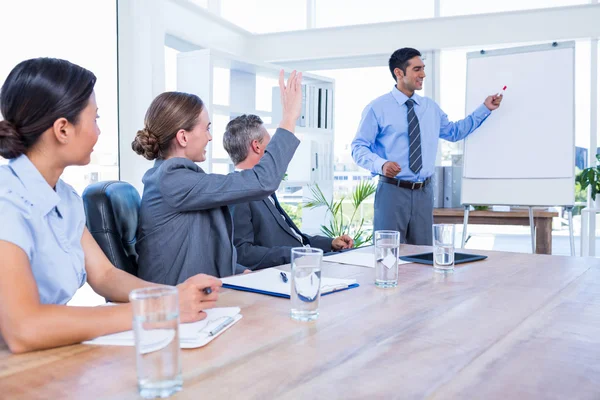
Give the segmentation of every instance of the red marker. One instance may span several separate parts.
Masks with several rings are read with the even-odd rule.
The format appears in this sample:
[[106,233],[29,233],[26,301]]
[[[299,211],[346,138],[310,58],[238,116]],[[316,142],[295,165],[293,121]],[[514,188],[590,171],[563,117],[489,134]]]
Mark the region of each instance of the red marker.
[[507,87],[508,86],[504,86],[500,92],[498,92],[496,96],[499,97],[499,96],[503,96]]

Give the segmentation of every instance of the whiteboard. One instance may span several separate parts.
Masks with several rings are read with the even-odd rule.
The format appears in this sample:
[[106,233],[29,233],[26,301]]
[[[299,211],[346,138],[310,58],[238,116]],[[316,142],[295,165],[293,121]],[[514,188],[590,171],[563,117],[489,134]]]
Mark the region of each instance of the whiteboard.
[[466,108],[468,114],[479,106],[488,95],[499,92],[506,84],[507,88],[501,107],[493,112],[479,128],[465,140],[463,177],[461,198],[462,204],[549,205],[572,205],[574,201],[575,148],[574,109],[574,42],[568,42],[484,52],[468,53],[467,60]]

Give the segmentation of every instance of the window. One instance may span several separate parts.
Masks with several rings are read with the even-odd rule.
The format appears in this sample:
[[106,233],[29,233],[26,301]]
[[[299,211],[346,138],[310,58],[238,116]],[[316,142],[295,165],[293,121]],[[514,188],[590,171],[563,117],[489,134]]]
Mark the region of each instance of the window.
[[434,16],[434,0],[428,0],[413,1],[405,0],[372,0],[368,1],[360,0],[317,0],[316,7],[316,27],[320,28],[325,27],[329,27],[375,23],[406,20],[425,18],[430,18]]
[[[456,121],[465,117],[466,77],[466,54],[474,49],[469,50],[457,50],[441,51],[440,56],[440,106],[444,112],[448,115],[449,120]],[[441,140],[439,144],[439,148],[441,152],[441,164],[447,166],[452,165],[451,157],[454,155],[462,154],[462,142],[453,143]]]
[[229,115],[226,115],[217,113],[213,113],[213,118],[211,127],[212,143],[212,155],[213,159],[218,158],[229,160],[229,156],[224,148],[223,141],[224,133],[227,125],[231,119]]
[[179,54],[179,50],[166,46],[164,47],[165,57],[165,91],[177,91],[177,55]]
[[[26,59],[38,57],[53,57],[66,59],[90,70],[97,76],[95,92],[101,118],[98,123],[102,132],[96,145],[89,165],[78,167],[68,167],[61,177],[81,194],[87,185],[94,181],[118,179],[118,133],[117,110],[117,47],[116,24],[116,2],[106,1],[82,2],[78,0],[57,0],[50,2],[24,0],[16,2],[3,2],[2,7],[3,22],[0,26],[0,35],[4,38],[0,66],[0,86],[15,65]],[[53,20],[66,22],[54,24],[49,30],[48,23]],[[23,15],[27,20],[26,26],[23,25]]]
[[220,174],[225,175],[230,173],[233,172],[233,167],[231,164],[221,163],[213,163],[212,166],[212,173]]
[[289,31],[306,29],[307,12],[306,9],[306,0],[225,0],[221,2],[221,16],[244,29],[253,33],[263,33]]
[[226,106],[230,106],[230,70],[225,68],[219,68],[215,67],[213,70],[213,104],[216,104]]
[[470,0],[440,0],[440,16],[465,15],[509,11],[555,7],[585,4],[589,4],[588,0],[514,0],[492,1]]

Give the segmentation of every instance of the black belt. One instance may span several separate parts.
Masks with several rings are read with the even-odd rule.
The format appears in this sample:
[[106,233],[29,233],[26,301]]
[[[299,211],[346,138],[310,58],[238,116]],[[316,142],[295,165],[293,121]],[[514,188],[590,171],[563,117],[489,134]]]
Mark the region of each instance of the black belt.
[[382,175],[379,176],[379,181],[390,184],[400,187],[409,189],[413,190],[422,188],[428,184],[431,178],[427,178],[424,182],[414,182],[399,180],[394,178],[390,178]]

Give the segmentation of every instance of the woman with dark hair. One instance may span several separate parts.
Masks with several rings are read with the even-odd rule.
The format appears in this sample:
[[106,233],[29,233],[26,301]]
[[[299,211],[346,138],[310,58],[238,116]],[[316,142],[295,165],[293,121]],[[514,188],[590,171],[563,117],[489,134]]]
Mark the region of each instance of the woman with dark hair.
[[142,198],[136,248],[139,258],[139,276],[149,281],[166,284],[174,284],[185,281],[189,277],[200,272],[219,277],[223,277],[244,271],[244,267],[237,265],[235,248],[233,244],[233,225],[228,205],[264,199],[277,190],[299,142],[293,133],[301,110],[301,74],[293,72],[285,85],[282,70],[279,80],[283,113],[281,124],[267,147],[261,160],[254,168],[225,175],[206,173],[195,163],[205,161],[207,144],[212,140],[209,115],[201,99],[193,94],[174,92],[163,93],[154,100],[147,111],[144,129],[138,131],[132,146],[134,151],[150,160],[156,160],[154,166],[143,176],[144,190]]
[[[4,119],[0,123],[0,156],[10,159],[9,164],[0,167],[0,269],[0,334],[12,352],[22,352],[71,344],[107,334],[132,329],[132,311],[129,304],[106,307],[69,307],[65,306],[79,287],[87,281],[97,293],[116,302],[127,302],[129,292],[134,289],[153,285],[116,268],[111,264],[85,227],[85,217],[81,197],[59,178],[67,166],[88,164],[100,131],[97,125],[97,107],[94,92],[96,77],[89,71],[62,59],[38,58],[22,62],[11,71],[0,91],[0,111]],[[197,275],[179,286],[181,320],[185,322],[200,320],[207,315],[201,310],[214,306],[218,290],[207,296],[200,290],[209,286],[216,289],[222,284],[219,280],[207,275]]]

